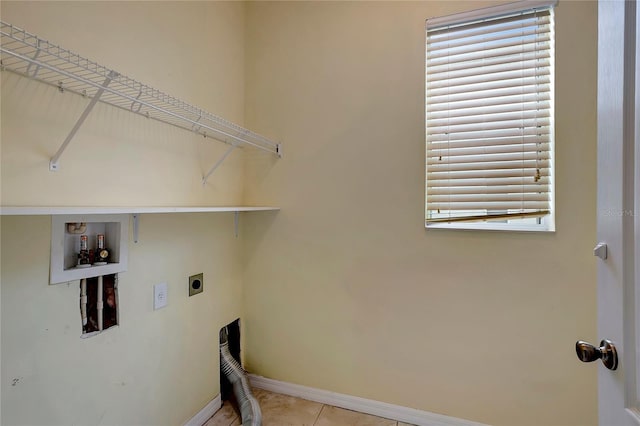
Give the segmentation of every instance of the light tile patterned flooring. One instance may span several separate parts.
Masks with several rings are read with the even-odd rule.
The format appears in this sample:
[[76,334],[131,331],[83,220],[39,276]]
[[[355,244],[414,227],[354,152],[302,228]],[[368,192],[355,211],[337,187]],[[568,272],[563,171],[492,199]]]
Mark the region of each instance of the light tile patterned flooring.
[[[407,424],[400,422],[331,406],[302,399],[254,388],[253,393],[260,405],[263,419],[262,426],[412,426]],[[203,426],[241,426],[241,420],[230,403],[226,401],[220,410],[210,419]]]

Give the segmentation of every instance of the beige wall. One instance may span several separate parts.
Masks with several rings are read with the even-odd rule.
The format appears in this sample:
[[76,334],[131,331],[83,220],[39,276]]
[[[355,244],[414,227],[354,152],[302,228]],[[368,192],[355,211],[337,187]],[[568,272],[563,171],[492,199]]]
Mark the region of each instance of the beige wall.
[[595,263],[591,251],[595,239],[596,73],[596,2],[561,2],[556,11],[556,100],[557,232],[551,234],[431,230],[424,230],[424,20],[428,17],[486,6],[483,2],[257,2],[247,5],[246,124],[282,138],[285,157],[275,165],[248,157],[246,197],[254,202],[282,206],[278,215],[251,217],[245,229],[244,300],[248,369],[267,377],[496,425],[596,425],[596,369],[577,362],[572,344],[580,337],[596,338],[595,308],[596,304]]
[[[1,224],[2,382],[2,424],[177,424],[187,419],[218,393],[217,329],[243,313],[248,369],[268,377],[497,425],[587,425],[596,423],[596,369],[576,362],[572,343],[579,338],[595,339],[595,264],[590,252],[595,238],[595,2],[562,2],[557,9],[557,233],[549,234],[425,231],[423,226],[424,178],[424,18],[485,6],[479,2],[302,2],[286,3],[2,2],[2,18],[163,90],[283,142],[286,156],[280,161],[260,154],[231,155],[204,189],[198,179],[227,147],[99,104],[63,156],[59,173],[49,173],[47,165],[87,101],[2,72],[2,205],[173,205],[276,204],[283,211],[243,217],[240,241],[233,238],[233,215],[143,215],[139,244],[130,244],[129,271],[120,275],[121,328],[81,341],[77,283],[48,286],[50,217],[4,217]],[[185,276],[204,271],[206,293],[190,300],[186,295]],[[164,281],[169,283],[169,307],[152,311],[152,285]],[[97,170],[109,176],[100,192],[90,180]]]
[[[2,381],[2,424],[47,425],[61,424],[178,425],[190,418],[219,393],[219,359],[217,341],[219,328],[241,315],[241,244],[233,235],[233,214],[141,215],[140,243],[129,242],[129,270],[119,275],[120,327],[95,337],[80,340],[79,282],[48,286],[51,217],[3,217],[1,225]],[[88,101],[3,71],[2,76],[1,205],[232,205],[242,202],[243,156],[232,154],[204,187],[199,183],[203,172],[215,162],[228,146],[98,104],[63,156],[59,173],[48,172],[48,159],[55,153]],[[1,2],[2,19],[242,125],[244,114],[244,7],[243,3],[103,2]],[[153,311],[153,284],[167,281],[169,288],[168,307]],[[195,297],[188,298],[187,276],[204,271],[205,292]]]
[[[88,339],[81,339],[78,281],[56,285],[48,285],[50,217],[3,217],[1,230],[2,236],[2,425],[178,425],[189,419],[219,393],[219,359],[217,341],[219,329],[241,315],[241,244],[233,236],[233,215],[188,214],[174,215],[142,215],[139,243],[129,243],[129,271],[119,274],[119,304],[120,326]],[[160,310],[153,311],[153,284],[168,282],[168,306]],[[188,298],[187,276],[204,271],[205,289],[201,295]]]
[[[60,93],[54,88],[4,71],[2,75],[2,205],[233,205],[242,202],[242,154],[233,153],[209,180],[206,186],[201,185],[202,176],[227,149],[228,145],[141,117],[128,112],[100,104],[96,106],[61,158],[59,172],[53,173],[48,170],[49,158],[55,154],[89,101],[78,96]],[[3,2],[1,12],[4,20],[140,81],[239,124],[244,120],[244,4],[231,2]],[[94,175],[99,172],[107,177],[100,179],[101,190],[97,191]]]

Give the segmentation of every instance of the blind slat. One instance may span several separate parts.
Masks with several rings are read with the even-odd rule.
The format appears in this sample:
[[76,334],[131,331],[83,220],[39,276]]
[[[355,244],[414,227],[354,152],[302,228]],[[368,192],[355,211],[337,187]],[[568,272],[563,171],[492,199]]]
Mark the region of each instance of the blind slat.
[[432,161],[441,161],[456,162],[459,157],[463,159],[459,161],[465,161],[474,156],[485,158],[489,156],[512,156],[535,155],[546,158],[550,158],[550,143],[543,143],[522,144],[514,145],[502,145],[473,147],[457,149],[449,149],[447,148],[434,150],[430,150],[427,154],[427,164],[431,164]]
[[525,112],[539,110],[549,110],[551,104],[547,101],[524,102],[483,106],[472,108],[453,108],[449,110],[430,112],[432,111],[427,111],[427,119],[431,121],[432,120],[461,117],[470,117],[488,114],[496,114],[516,112]]
[[478,210],[482,209],[493,210],[507,210],[511,209],[532,210],[537,209],[544,210],[548,210],[550,203],[547,201],[515,201],[511,202],[458,202],[430,203],[430,208],[434,210]]
[[[549,92],[538,93],[519,94],[499,97],[488,97],[472,100],[443,102],[439,104],[432,103],[428,104],[427,113],[427,118],[436,111],[445,114],[449,112],[459,111],[471,108],[490,107],[500,107],[506,105],[516,105],[525,104],[533,102],[544,102],[549,101],[551,97]],[[550,104],[547,105],[550,109]]]
[[548,109],[531,108],[527,110],[512,111],[508,112],[499,112],[488,110],[479,110],[478,114],[440,118],[433,118],[428,121],[433,128],[443,127],[447,127],[453,131],[453,126],[472,124],[480,122],[486,123],[498,121],[500,122],[518,120],[522,120],[526,121],[538,118],[548,118],[550,113]]
[[550,144],[547,142],[541,142],[539,143],[527,143],[517,144],[495,145],[451,149],[453,148],[429,149],[426,156],[428,160],[444,157],[448,157],[450,162],[459,156],[483,155],[517,153],[521,154],[526,153],[543,153],[549,157]]
[[543,57],[550,55],[548,42],[532,42],[530,43],[507,45],[489,50],[475,50],[450,56],[439,56],[431,55],[427,51],[427,66],[433,66],[447,64],[463,63],[482,59],[503,57],[516,54],[520,54],[528,52],[536,52],[543,53]]
[[467,42],[457,47],[450,47],[445,44],[441,46],[432,46],[429,50],[429,54],[428,59],[433,59],[446,57],[447,59],[454,58],[470,53],[482,53],[486,56],[499,56],[499,52],[504,49],[516,46],[519,47],[529,44],[541,45],[546,44],[550,41],[550,36],[549,31],[529,36],[520,37],[516,35],[509,36],[508,38],[502,37],[495,40],[484,43],[478,43],[472,39],[466,39]]
[[[549,188],[545,185],[530,185],[502,185],[486,186],[483,190],[482,194],[508,194],[515,193],[513,194],[530,193],[549,193]],[[479,193],[477,188],[473,186],[462,186],[460,187],[450,187],[444,188],[436,187],[432,188],[429,192],[430,195],[440,195],[471,194],[475,195]]]
[[444,172],[473,171],[486,171],[488,172],[500,170],[515,170],[538,169],[548,168],[550,164],[548,160],[519,160],[515,161],[504,161],[484,162],[462,163],[456,163],[434,164],[429,168],[431,173]]
[[[498,87],[505,87],[497,83],[501,81],[512,81],[520,78],[522,85],[524,82],[523,78],[533,78],[537,77],[539,79],[550,74],[550,70],[546,67],[527,67],[529,68],[521,67],[523,68],[512,70],[506,70],[499,72],[485,73],[457,78],[446,77],[435,79],[430,79],[426,89],[431,90],[449,87],[463,87],[480,83],[491,83]],[[539,80],[532,80],[537,82]]]
[[[529,161],[538,160],[548,160],[550,157],[550,153],[533,149],[527,152],[522,151],[495,153],[488,154],[484,153],[475,155],[453,156],[446,155],[429,157],[427,163],[429,165],[450,164],[448,165],[457,164],[482,163],[489,163],[499,161],[521,161],[525,160]],[[433,167],[429,169],[434,171],[438,169]],[[487,167],[491,167],[493,164],[488,164]]]
[[481,81],[480,77],[473,83],[460,85],[453,83],[444,87],[429,89],[433,97],[459,94],[461,93],[466,94],[479,91],[496,90],[507,88],[529,86],[535,86],[550,84],[550,78],[548,73],[544,74],[540,72],[528,77],[520,77],[507,79],[503,79],[495,81],[489,80],[485,81]]
[[458,101],[475,100],[508,96],[515,95],[536,94],[544,92],[550,92],[551,89],[549,84],[533,84],[533,85],[517,87],[510,87],[501,89],[483,90],[467,93],[452,94],[437,96],[430,95],[427,105],[442,103],[449,103]]
[[431,73],[429,76],[429,83],[427,88],[433,88],[437,87],[436,83],[446,80],[445,81],[482,76],[493,77],[496,79],[505,78],[502,76],[508,73],[512,73],[519,77],[516,71],[522,72],[525,71],[533,74],[537,69],[541,72],[547,71],[551,61],[547,58],[542,58],[537,60],[521,61],[516,61],[490,66],[482,65],[482,63],[477,66],[455,71],[445,70],[439,73]]
[[511,46],[517,44],[521,44],[523,40],[530,42],[546,42],[550,40],[549,34],[551,30],[548,25],[540,26],[522,25],[515,30],[496,32],[485,32],[484,34],[468,35],[462,35],[456,39],[438,39],[428,38],[428,45],[429,51],[433,53],[433,58],[438,57],[440,52],[444,51],[446,55],[452,55],[460,53],[465,53],[473,51]]
[[494,170],[465,171],[447,172],[427,172],[427,179],[432,181],[443,180],[471,179],[484,178],[526,177],[532,178],[530,183],[535,183],[535,177],[539,175],[542,176],[549,176],[550,174],[548,169],[523,168],[521,169]]
[[427,203],[445,203],[449,204],[458,203],[475,203],[512,202],[522,202],[526,203],[531,202],[549,202],[549,193],[512,193],[510,194],[458,194],[436,195],[432,195],[427,198]]
[[541,11],[537,13],[532,13],[525,16],[524,15],[507,17],[473,25],[468,25],[455,28],[453,27],[438,29],[432,29],[428,31],[428,38],[435,41],[448,40],[454,40],[460,38],[481,35],[494,32],[498,32],[531,26],[536,24],[541,26],[552,23],[548,13],[549,12]]
[[547,126],[550,124],[550,119],[545,117],[539,118],[523,119],[513,120],[509,120],[494,122],[479,122],[464,124],[456,124],[433,126],[429,126],[427,132],[428,135],[440,134],[447,134],[456,133],[464,135],[463,133],[470,132],[477,132],[481,131],[503,129],[507,128],[512,129],[519,129],[532,128],[537,129],[538,127]]
[[532,127],[522,129],[518,128],[514,128],[491,130],[447,135],[443,133],[428,135],[427,139],[428,143],[433,143],[434,147],[440,143],[459,143],[459,147],[466,146],[484,146],[486,139],[495,138],[499,140],[498,138],[517,137],[531,135],[539,136],[550,134],[550,128],[546,127],[538,128]]
[[480,26],[473,29],[464,31],[430,34],[427,38],[427,45],[430,50],[436,49],[443,45],[452,48],[463,45],[471,40],[484,42],[517,36],[525,36],[550,31],[549,25],[550,21],[549,16],[545,17],[532,17],[529,19],[521,19],[510,21],[505,21],[490,25]]
[[429,34],[446,33],[469,30],[479,27],[490,25],[496,22],[501,22],[509,20],[527,19],[532,16],[542,16],[549,15],[553,7],[557,4],[557,0],[529,0],[525,2],[510,3],[473,10],[440,17],[432,17],[427,20],[427,30]]
[[449,63],[445,62],[441,65],[431,64],[429,67],[429,75],[436,77],[442,73],[462,72],[471,69],[483,68],[492,66],[503,65],[508,66],[509,64],[518,63],[518,64],[529,61],[537,61],[548,62],[550,58],[549,50],[540,51],[531,50],[524,52],[521,51],[506,55],[490,58],[483,57],[473,60],[455,63]]
[[445,188],[441,181],[433,180],[427,180],[427,185],[430,191],[437,187],[438,188],[444,190],[448,187],[452,188],[477,186],[488,187],[507,185],[518,185],[522,186],[531,185],[547,185],[550,183],[550,179],[546,176],[542,176],[536,181],[529,176],[520,176],[516,177],[473,178],[466,179],[450,180]]

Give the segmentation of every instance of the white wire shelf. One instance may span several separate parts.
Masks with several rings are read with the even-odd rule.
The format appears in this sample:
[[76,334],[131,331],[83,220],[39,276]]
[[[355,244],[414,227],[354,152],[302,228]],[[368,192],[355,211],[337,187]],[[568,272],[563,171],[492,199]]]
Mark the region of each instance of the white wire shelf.
[[40,38],[8,23],[0,21],[1,45],[0,69],[7,70],[56,87],[61,91],[68,91],[90,99],[91,101],[63,144],[51,161],[50,170],[57,170],[60,156],[97,101],[101,102],[208,137],[227,143],[232,146],[203,178],[203,183],[235,147],[253,147],[281,157],[281,145],[247,129],[146,85],[68,50]]

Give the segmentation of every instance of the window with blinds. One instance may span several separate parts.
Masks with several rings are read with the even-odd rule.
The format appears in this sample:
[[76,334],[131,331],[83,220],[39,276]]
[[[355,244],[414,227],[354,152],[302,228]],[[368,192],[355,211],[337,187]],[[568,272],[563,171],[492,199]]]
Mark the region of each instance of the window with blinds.
[[426,226],[450,223],[449,227],[470,223],[502,224],[497,228],[511,229],[510,224],[532,226],[549,230],[553,227],[553,58],[553,3],[535,2],[537,7],[531,8],[532,1],[512,4],[427,21],[426,62]]

